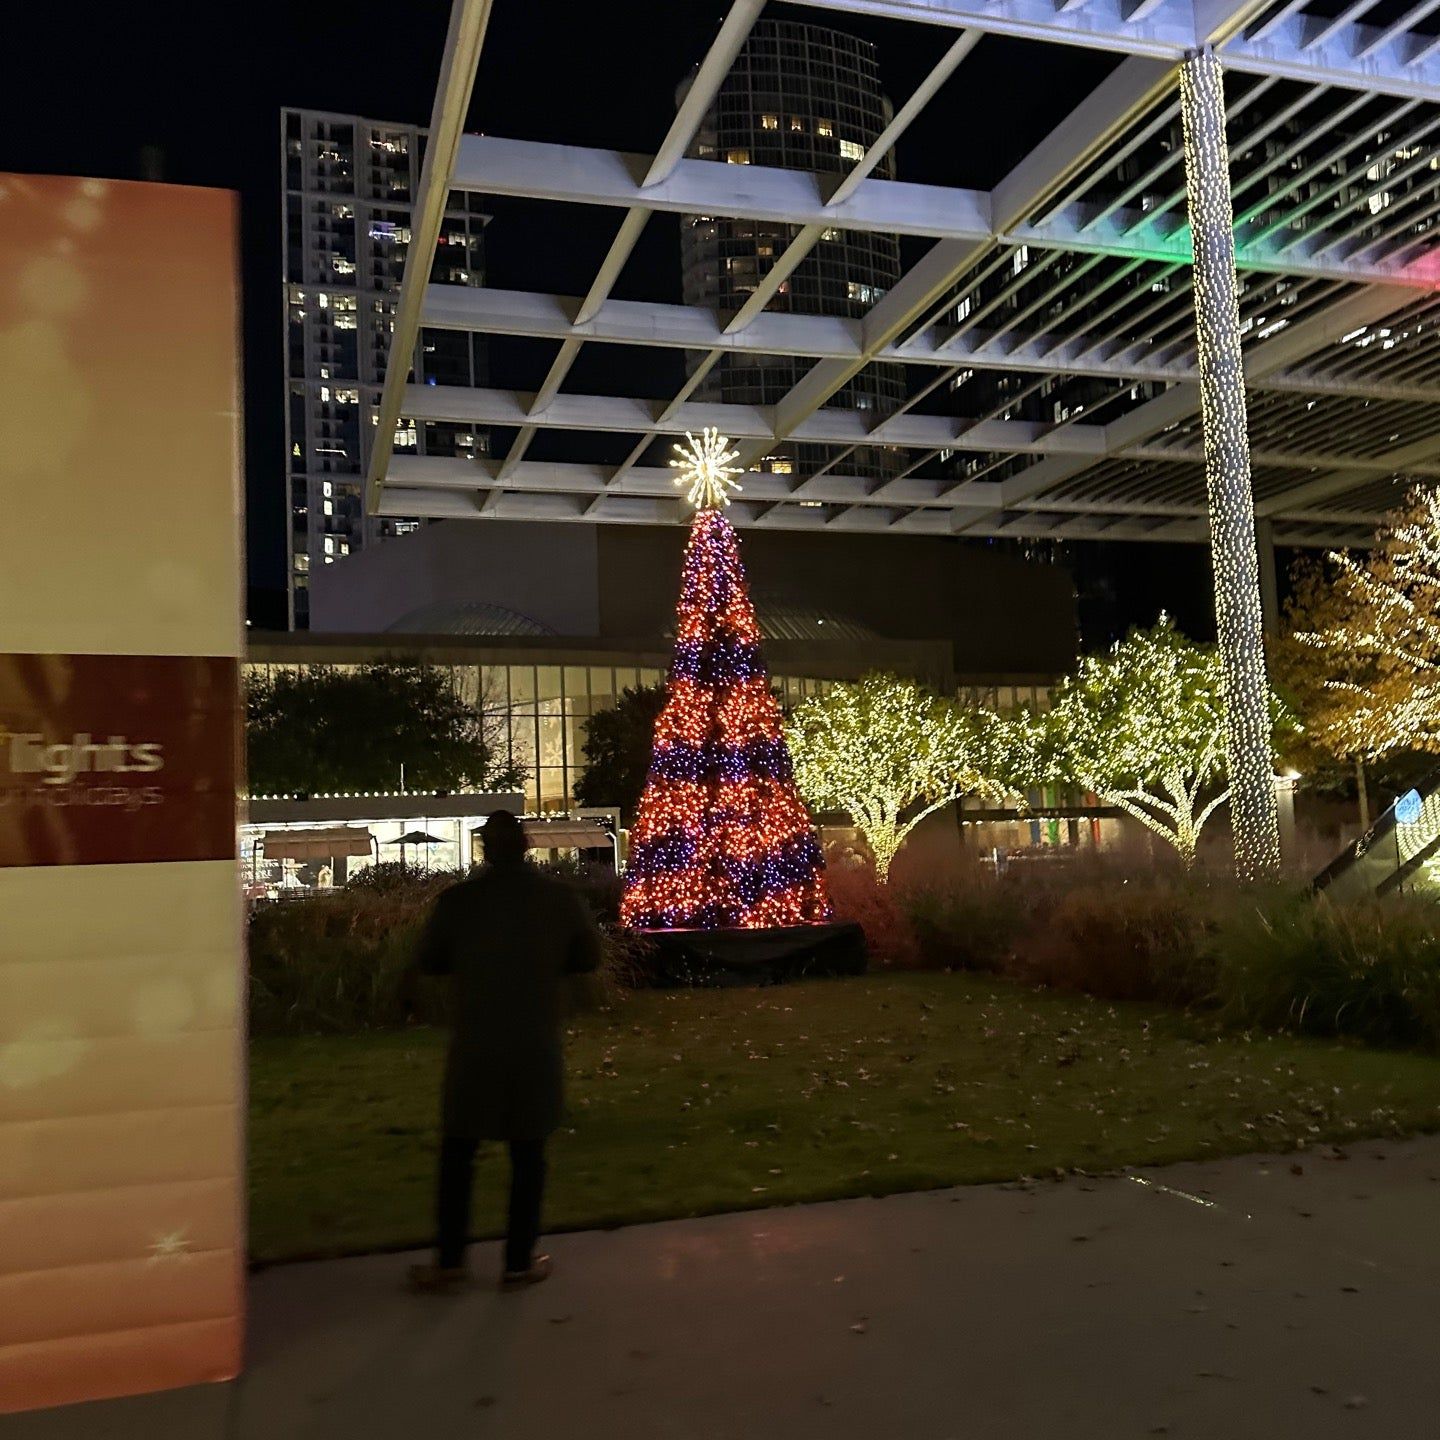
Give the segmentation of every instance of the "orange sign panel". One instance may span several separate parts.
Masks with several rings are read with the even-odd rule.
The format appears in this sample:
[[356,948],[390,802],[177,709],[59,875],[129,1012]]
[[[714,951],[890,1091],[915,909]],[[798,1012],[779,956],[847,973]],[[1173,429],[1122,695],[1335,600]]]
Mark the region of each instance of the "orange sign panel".
[[236,197],[212,190],[88,179],[0,174],[0,767],[0,1413],[224,1379],[240,1367],[243,1305],[243,915],[235,867],[239,658],[242,653]]

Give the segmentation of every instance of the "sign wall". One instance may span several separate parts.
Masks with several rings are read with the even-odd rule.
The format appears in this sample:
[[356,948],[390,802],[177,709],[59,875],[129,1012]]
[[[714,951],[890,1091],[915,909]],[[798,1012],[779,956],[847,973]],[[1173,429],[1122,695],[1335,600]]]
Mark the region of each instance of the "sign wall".
[[0,1412],[227,1378],[239,1370],[242,1302],[242,926],[235,863],[241,614],[236,207],[229,194],[158,185],[0,174],[0,612]]

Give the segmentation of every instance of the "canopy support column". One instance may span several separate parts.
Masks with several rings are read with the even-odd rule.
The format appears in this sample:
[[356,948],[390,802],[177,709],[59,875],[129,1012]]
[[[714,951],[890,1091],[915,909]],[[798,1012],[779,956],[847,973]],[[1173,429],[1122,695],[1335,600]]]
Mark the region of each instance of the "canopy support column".
[[1180,71],[1188,201],[1194,256],[1194,296],[1217,628],[1225,681],[1227,745],[1235,868],[1241,880],[1255,880],[1279,873],[1279,824],[1273,778],[1269,689],[1265,666],[1263,612],[1248,442],[1245,380],[1242,359],[1222,65],[1209,46],[1187,58]]

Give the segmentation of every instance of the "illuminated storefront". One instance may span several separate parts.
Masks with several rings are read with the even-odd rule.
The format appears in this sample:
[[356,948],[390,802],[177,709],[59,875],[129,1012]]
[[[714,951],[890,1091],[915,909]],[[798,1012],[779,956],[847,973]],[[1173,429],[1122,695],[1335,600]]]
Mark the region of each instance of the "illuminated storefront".
[[[518,793],[443,795],[349,795],[252,799],[240,842],[240,871],[248,899],[277,900],[305,895],[343,885],[374,865],[400,863],[416,869],[454,873],[481,862],[481,838],[487,817],[497,810],[522,811],[524,798]],[[618,867],[621,840],[616,811],[584,811],[559,819],[532,818],[524,821],[533,858],[543,862],[564,859],[610,868]]]

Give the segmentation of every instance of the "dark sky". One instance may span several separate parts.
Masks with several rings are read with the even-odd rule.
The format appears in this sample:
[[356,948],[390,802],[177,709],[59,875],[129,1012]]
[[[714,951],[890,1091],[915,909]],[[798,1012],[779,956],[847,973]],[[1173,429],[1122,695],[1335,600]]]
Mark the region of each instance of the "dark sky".
[[[147,147],[165,181],[233,188],[241,194],[246,358],[246,443],[252,609],[259,623],[271,623],[284,572],[278,112],[285,105],[360,113],[376,118],[427,123],[450,6],[447,0],[344,0],[209,6],[158,0],[122,7],[90,1],[78,5],[17,3],[6,17],[6,84],[0,87],[0,169],[138,178],[147,172]],[[506,136],[642,151],[654,150],[673,115],[675,85],[701,56],[727,6],[717,0],[497,0],[477,82],[468,128]],[[901,141],[898,173],[909,181],[990,187],[1116,63],[1111,57],[991,36],[983,40]],[[497,200],[487,238],[488,283],[500,287],[583,294],[621,218],[616,211]],[[1153,591],[1198,632],[1210,625],[1202,564],[1176,564],[1175,548],[1129,546],[1120,565],[1096,553],[1087,567],[1116,590],[1121,612],[1154,610]],[[877,42],[885,87],[898,104],[930,69],[949,37],[929,26],[842,18],[776,3],[768,14],[836,23]],[[590,345],[566,388],[663,395],[680,383],[679,354]],[[621,298],[679,299],[678,237],[675,217],[655,217],[615,289]],[[504,388],[534,388],[548,364],[554,346],[513,342],[492,347],[492,378]],[[1021,74],[1027,78],[1023,105],[1010,92]]]

